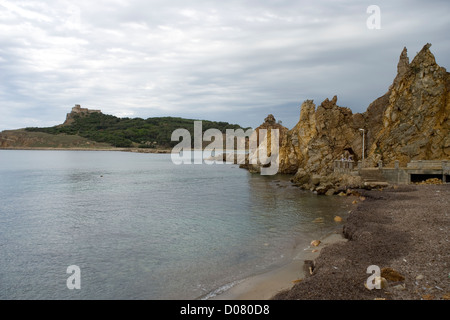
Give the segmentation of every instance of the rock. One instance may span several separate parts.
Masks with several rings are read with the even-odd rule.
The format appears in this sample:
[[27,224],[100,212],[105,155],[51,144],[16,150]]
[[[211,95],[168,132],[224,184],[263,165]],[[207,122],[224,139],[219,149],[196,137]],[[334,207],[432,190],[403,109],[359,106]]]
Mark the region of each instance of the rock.
[[316,188],[315,191],[316,191],[318,195],[322,195],[327,194],[325,193],[329,190],[324,186],[320,186]]
[[320,245],[321,241],[319,240],[314,240],[309,244],[312,246],[316,247]]
[[400,56],[400,58],[397,67],[397,75],[394,80],[394,85],[398,85],[398,84],[403,78],[405,76],[409,69],[409,59],[407,55],[407,49],[405,46]]
[[339,216],[335,216],[334,219],[335,222],[341,222],[344,220]]
[[421,280],[425,277],[422,275],[418,275],[416,278],[416,280]]
[[350,189],[348,189],[347,188],[346,193],[348,196],[353,196],[360,197],[360,193],[358,191]]
[[441,179],[437,178],[431,178],[421,182],[417,182],[416,184],[421,185],[426,185],[439,184],[443,184],[443,181]]
[[382,289],[387,287],[388,285],[387,280],[383,277],[375,277],[375,285],[380,288]]
[[393,164],[395,160],[399,160],[402,167],[412,159],[418,160],[423,159],[431,160],[448,158],[450,154],[450,148],[445,146],[444,138],[449,134],[450,123],[448,116],[450,111],[449,90],[448,83],[450,74],[446,72],[445,68],[438,66],[433,55],[429,49],[431,45],[427,43],[416,56],[411,63],[407,63],[406,49],[402,53],[398,67],[398,73],[390,89],[389,101],[383,113],[382,120],[383,125],[375,135],[374,142],[370,148],[368,158],[372,157],[377,149],[384,163]]
[[310,173],[306,172],[304,169],[300,168],[301,169],[298,169],[296,173],[292,179],[292,182],[297,184],[300,185],[308,185],[311,177]]
[[391,268],[385,268],[381,269],[381,276],[390,281],[398,282],[399,281],[404,281],[405,279],[403,275],[402,275],[397,271]]
[[334,188],[330,188],[330,189],[326,191],[325,195],[329,196],[334,195],[335,191],[335,189]]
[[[374,288],[379,289],[377,288],[381,289],[386,288],[388,284],[386,279],[382,277],[375,277],[373,281],[374,281]],[[371,290],[367,285],[367,282],[364,282],[364,285],[366,289]]]
[[392,287],[392,289],[401,291],[406,290],[406,285],[404,284],[399,284],[397,285]]
[[321,181],[321,176],[319,175],[313,175],[310,181],[311,184],[314,185],[319,185]]
[[364,186],[370,188],[370,189],[377,188],[386,187],[390,185],[386,182],[382,181],[366,181],[368,182],[364,182]]
[[305,259],[303,268],[305,273],[306,274],[312,274],[314,270],[315,264],[313,260],[306,260]]
[[352,203],[353,204],[357,204],[358,203],[355,199]]

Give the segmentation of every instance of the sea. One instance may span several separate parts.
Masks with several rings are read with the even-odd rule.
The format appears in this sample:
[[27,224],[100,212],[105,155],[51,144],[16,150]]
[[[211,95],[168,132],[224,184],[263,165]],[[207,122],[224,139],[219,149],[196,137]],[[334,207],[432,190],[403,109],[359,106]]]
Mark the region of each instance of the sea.
[[104,151],[0,150],[0,299],[17,300],[72,300],[129,300],[167,300],[208,299],[226,290],[247,277],[269,271],[289,262],[298,248],[308,248],[310,242],[341,228],[333,219],[336,215],[346,217],[347,209],[342,198],[337,196],[319,196],[293,186],[286,175],[264,176],[249,172],[234,164],[174,164],[170,154],[160,154]]

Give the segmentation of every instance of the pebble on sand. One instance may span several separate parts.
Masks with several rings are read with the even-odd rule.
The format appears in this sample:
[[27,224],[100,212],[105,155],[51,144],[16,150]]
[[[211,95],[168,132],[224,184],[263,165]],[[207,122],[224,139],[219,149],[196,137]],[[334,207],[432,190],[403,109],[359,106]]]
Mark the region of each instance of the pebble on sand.
[[314,240],[311,242],[311,246],[317,247],[322,242],[319,240]]
[[381,271],[381,276],[390,281],[398,282],[399,281],[404,281],[405,279],[406,278],[397,271],[391,268],[387,267],[388,268],[383,268]]

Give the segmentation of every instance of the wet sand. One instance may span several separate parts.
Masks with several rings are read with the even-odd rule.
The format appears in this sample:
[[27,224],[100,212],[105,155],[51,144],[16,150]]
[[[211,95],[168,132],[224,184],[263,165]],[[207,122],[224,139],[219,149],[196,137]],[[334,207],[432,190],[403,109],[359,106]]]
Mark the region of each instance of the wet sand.
[[214,297],[210,300],[269,300],[276,294],[284,290],[289,289],[300,279],[303,279],[307,271],[304,267],[304,260],[313,260],[317,258],[320,252],[324,247],[333,243],[343,242],[347,241],[342,234],[335,232],[321,239],[317,239],[321,241],[318,247],[310,246],[296,248],[292,261],[287,264],[273,270],[244,279],[225,292]]

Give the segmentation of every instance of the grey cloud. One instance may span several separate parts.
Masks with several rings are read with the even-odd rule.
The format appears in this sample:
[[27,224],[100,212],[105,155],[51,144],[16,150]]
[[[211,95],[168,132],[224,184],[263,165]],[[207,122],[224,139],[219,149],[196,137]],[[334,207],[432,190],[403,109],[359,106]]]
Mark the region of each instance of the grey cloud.
[[[355,112],[363,112],[370,102],[385,93],[395,74],[398,57],[403,47],[408,47],[410,59],[427,42],[433,43],[432,50],[443,67],[449,66],[448,19],[444,14],[450,6],[446,1],[377,1],[382,11],[382,30],[367,30],[366,25],[368,1],[325,2],[299,1],[145,1],[23,1],[18,4],[12,1],[0,0],[0,111],[3,116],[0,120],[0,130],[35,125],[59,124],[72,104],[102,109],[106,113],[144,117],[170,115],[235,122],[248,126],[256,126],[271,112],[286,125],[291,128],[299,118],[299,106],[304,99],[313,99],[317,103],[338,94],[338,104],[348,106]],[[18,10],[11,10],[7,4],[20,6]]]

